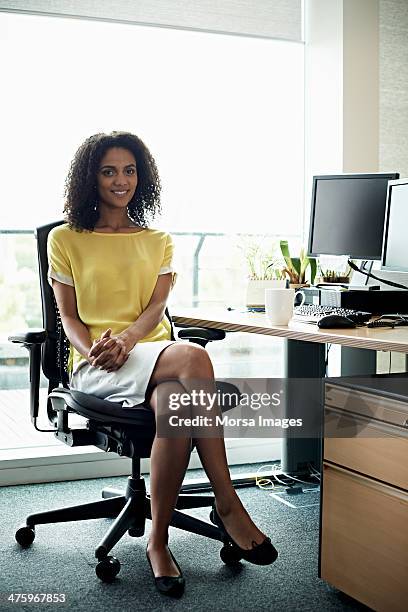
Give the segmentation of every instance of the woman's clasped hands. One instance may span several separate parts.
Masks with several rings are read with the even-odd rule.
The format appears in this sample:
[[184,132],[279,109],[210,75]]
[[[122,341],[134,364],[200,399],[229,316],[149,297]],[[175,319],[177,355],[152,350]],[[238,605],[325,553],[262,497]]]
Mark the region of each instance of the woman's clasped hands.
[[124,338],[119,335],[115,336],[110,335],[112,331],[109,327],[101,336],[99,339],[94,340],[91,348],[88,354],[88,361],[92,366],[100,368],[109,372],[116,371],[125,363],[128,358],[131,348],[127,346],[127,343]]

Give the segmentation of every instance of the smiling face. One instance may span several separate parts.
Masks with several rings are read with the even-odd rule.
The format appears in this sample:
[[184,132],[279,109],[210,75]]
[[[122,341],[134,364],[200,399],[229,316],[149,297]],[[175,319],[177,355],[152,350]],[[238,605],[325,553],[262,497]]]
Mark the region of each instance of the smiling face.
[[114,147],[107,150],[101,161],[97,175],[97,186],[100,206],[110,209],[125,209],[135,193],[138,181],[137,176],[136,161],[134,155],[125,148]]

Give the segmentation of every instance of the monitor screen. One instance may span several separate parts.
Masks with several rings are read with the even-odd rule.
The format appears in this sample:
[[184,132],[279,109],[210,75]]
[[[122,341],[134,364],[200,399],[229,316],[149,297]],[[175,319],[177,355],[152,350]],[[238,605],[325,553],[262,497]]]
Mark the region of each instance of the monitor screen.
[[313,183],[310,228],[309,233],[308,254],[313,256],[326,255],[343,255],[354,259],[373,260],[381,260],[386,201],[388,181],[398,179],[399,173],[375,173],[371,174],[359,174],[320,176],[314,176]]
[[408,217],[408,178],[397,181],[393,181],[389,183],[387,198],[382,259],[381,263],[383,269],[398,271],[408,271],[408,256],[407,239]]

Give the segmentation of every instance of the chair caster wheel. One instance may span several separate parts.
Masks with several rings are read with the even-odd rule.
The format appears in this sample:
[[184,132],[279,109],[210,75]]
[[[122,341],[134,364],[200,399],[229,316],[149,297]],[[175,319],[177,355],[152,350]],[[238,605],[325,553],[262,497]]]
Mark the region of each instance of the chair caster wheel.
[[26,525],[24,525],[17,530],[15,534],[15,538],[19,545],[24,548],[28,548],[31,545],[35,538],[35,531],[34,527],[30,527]]
[[120,563],[117,558],[112,556],[108,556],[100,561],[96,566],[95,570],[97,575],[100,580],[107,583],[112,582],[120,571]]
[[227,565],[236,565],[241,559],[241,557],[234,547],[226,544],[221,548],[220,553],[220,557],[223,562]]
[[132,537],[140,537],[144,535],[145,531],[144,525],[140,527],[135,527],[129,528],[128,533],[129,536]]

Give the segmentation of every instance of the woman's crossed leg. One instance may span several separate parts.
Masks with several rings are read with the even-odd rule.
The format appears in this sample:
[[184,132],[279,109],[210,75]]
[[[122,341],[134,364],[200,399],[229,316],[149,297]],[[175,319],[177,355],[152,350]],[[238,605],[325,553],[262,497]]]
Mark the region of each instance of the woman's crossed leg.
[[[168,551],[168,528],[190,457],[191,445],[191,437],[160,437],[156,435],[152,447],[150,464],[151,468],[150,486],[151,500],[152,526],[148,547],[148,552],[155,576],[177,576],[179,573]],[[168,346],[159,356],[149,384],[150,395],[150,405],[155,413],[156,419],[169,409],[170,395],[174,393],[190,392],[200,384],[202,390],[212,394],[216,391],[213,368],[207,352],[199,346],[179,343]],[[242,549],[251,550],[254,542],[261,544],[266,536],[255,525],[244,508],[232,485],[227,462],[224,440],[222,437],[201,437],[194,440],[203,467],[211,483],[215,495],[217,511],[229,535]]]

